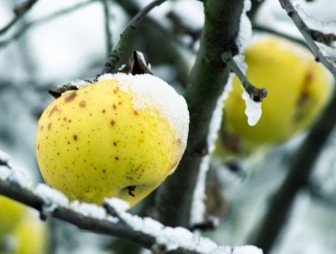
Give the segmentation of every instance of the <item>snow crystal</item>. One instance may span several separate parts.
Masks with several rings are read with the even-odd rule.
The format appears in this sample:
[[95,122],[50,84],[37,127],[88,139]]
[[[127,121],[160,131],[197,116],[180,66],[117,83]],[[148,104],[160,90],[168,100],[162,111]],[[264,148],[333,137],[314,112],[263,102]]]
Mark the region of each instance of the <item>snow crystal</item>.
[[38,196],[43,199],[44,202],[53,204],[61,206],[66,207],[68,206],[69,202],[68,198],[61,192],[48,186],[44,184],[38,184],[34,191],[34,193]]
[[246,246],[240,246],[234,247],[233,252],[232,250],[232,254],[261,254],[263,253],[262,250],[254,246],[250,246],[248,245]]
[[112,207],[117,211],[115,212],[121,211],[125,211],[130,208],[130,204],[127,201],[119,199],[120,198],[106,198],[105,200],[104,198],[104,203],[105,203]]
[[105,210],[103,207],[95,205],[96,204],[82,203],[77,200],[76,200],[72,202],[71,202],[69,207],[73,210],[85,216],[86,216],[99,219],[106,219],[107,215]]
[[251,126],[253,126],[257,124],[262,114],[262,108],[261,110],[262,103],[253,101],[248,93],[244,90],[242,96],[242,97],[245,102],[246,106],[245,113],[248,119],[248,124]]
[[149,107],[157,108],[163,118],[168,119],[178,138],[180,138],[185,147],[186,146],[189,126],[189,114],[187,105],[185,99],[180,95],[167,83],[159,78],[149,74],[137,75],[130,75],[122,73],[115,74],[105,74],[99,77],[97,81],[106,80],[117,80],[121,86],[131,90],[136,96],[133,97],[134,106],[139,109],[143,109]]

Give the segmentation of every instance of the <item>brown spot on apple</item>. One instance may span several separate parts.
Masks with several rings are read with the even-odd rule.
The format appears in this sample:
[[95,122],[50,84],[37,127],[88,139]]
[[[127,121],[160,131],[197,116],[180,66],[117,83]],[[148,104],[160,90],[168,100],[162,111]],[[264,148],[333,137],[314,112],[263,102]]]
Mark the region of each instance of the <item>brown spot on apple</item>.
[[86,105],[86,101],[83,100],[79,102],[79,106],[82,108],[84,108]]
[[69,93],[64,99],[64,102],[67,103],[68,103],[74,100],[77,95],[77,92],[73,92]]

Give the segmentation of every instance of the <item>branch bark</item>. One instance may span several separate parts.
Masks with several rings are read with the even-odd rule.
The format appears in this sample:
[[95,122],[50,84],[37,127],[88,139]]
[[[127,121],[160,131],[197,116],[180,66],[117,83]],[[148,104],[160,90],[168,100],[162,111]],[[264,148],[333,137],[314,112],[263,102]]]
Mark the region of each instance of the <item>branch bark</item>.
[[207,139],[209,132],[209,124],[218,99],[222,93],[228,78],[229,71],[221,59],[221,54],[225,51],[236,51],[235,39],[238,33],[239,26],[244,0],[229,0],[225,1],[217,0],[204,1],[205,17],[205,22],[200,43],[200,47],[195,64],[192,71],[189,84],[185,92],[185,97],[189,108],[190,116],[190,128],[187,147],[184,155],[175,173],[169,177],[162,187],[158,200],[159,209],[162,211],[161,220],[165,224],[175,226],[179,225],[189,227],[190,213],[193,195],[196,184],[200,166],[203,159],[207,154],[208,148]]

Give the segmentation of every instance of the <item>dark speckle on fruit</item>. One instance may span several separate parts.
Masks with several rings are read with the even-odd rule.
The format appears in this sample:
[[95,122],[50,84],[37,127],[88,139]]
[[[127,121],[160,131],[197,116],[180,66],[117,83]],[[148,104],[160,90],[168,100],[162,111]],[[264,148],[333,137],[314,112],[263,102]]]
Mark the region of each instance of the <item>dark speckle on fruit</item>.
[[48,126],[48,130],[52,129],[51,128],[51,123],[49,123]]
[[78,137],[77,135],[73,135],[73,140],[76,141],[77,141]]
[[64,98],[64,102],[68,103],[74,100],[77,95],[77,93],[76,92],[72,92]]
[[115,125],[115,121],[113,120],[110,121],[111,126],[114,126]]

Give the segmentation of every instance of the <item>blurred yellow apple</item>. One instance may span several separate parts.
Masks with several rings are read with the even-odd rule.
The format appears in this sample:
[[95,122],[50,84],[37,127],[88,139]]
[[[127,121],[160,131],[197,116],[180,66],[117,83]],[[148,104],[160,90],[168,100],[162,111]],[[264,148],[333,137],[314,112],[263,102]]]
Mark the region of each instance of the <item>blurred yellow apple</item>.
[[13,229],[17,223],[19,223],[21,219],[25,214],[27,212],[27,208],[23,205],[15,201],[3,196],[0,196],[0,237],[6,234]]
[[40,220],[37,213],[33,213],[30,211],[16,226],[9,236],[10,245],[8,254],[43,254],[47,253],[47,228],[45,223]]
[[252,42],[244,52],[246,62],[248,66],[246,75],[252,84],[259,88],[267,88],[268,92],[268,96],[262,101],[262,115],[258,123],[254,126],[249,126],[247,122],[247,118],[244,113],[245,109],[245,103],[242,98],[242,94],[243,90],[240,82],[236,76],[233,80],[233,88],[224,104],[223,124],[220,133],[220,142],[217,143],[218,150],[223,149],[230,151],[236,154],[245,153],[249,153],[257,148],[267,144],[275,144],[286,140],[295,134],[310,127],[314,122],[324,108],[333,93],[333,86],[334,82],[331,75],[324,66],[316,62],[312,54],[304,47],[288,40],[279,37],[264,35]]
[[116,197],[128,201],[132,207],[155,189],[170,174],[175,170],[185,149],[188,131],[189,117],[187,106],[183,97],[179,95],[164,81],[150,74],[136,75],[119,74],[107,74],[100,77],[96,83],[86,85],[75,91],[67,91],[48,106],[43,113],[38,124],[36,142],[36,150],[38,163],[42,174],[46,182],[51,186],[62,191],[71,199],[101,204],[105,197]]

